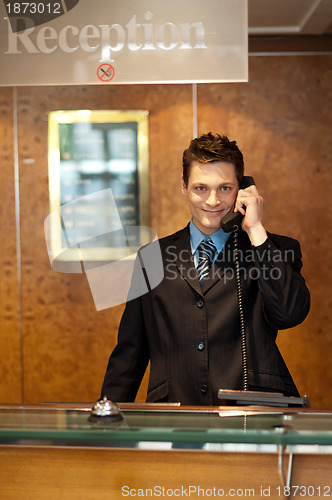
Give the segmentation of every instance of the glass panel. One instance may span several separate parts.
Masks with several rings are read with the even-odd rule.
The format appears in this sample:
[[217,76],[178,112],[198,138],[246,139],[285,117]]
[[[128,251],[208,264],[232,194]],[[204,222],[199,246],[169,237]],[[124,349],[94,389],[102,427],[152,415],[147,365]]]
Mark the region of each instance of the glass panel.
[[[188,0],[168,0],[166,10],[164,1],[142,2],[135,0],[98,0],[98,8],[91,8],[91,0],[75,0],[75,9],[64,12],[60,6],[65,2],[39,2],[31,4],[6,0],[4,5],[0,4],[0,61],[2,69],[0,85],[100,85],[154,83],[190,83],[248,81],[248,35],[247,2],[243,0],[211,0],[207,2]],[[35,11],[37,5],[40,12]]]
[[111,423],[92,423],[88,421],[91,409],[66,409],[62,408],[42,409],[8,408],[0,410],[0,443],[5,444],[13,444],[27,440],[42,444],[46,441],[70,445],[79,444],[130,447],[142,447],[142,443],[172,443],[171,447],[177,447],[176,443],[182,443],[184,449],[196,444],[200,447],[208,443],[237,443],[298,445],[305,444],[332,446],[332,413],[284,412],[274,411],[270,412],[248,411],[193,410],[187,411],[180,409],[163,410],[159,409],[123,409],[123,421]]

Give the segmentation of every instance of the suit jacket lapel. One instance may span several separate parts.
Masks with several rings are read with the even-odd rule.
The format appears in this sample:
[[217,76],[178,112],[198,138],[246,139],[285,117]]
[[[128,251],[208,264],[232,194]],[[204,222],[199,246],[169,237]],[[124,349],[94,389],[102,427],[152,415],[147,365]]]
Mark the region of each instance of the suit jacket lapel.
[[[190,239],[189,225],[174,235],[174,244],[176,248],[176,252],[175,264],[180,274],[195,291],[201,295],[205,295],[212,287],[222,279],[229,279],[233,277],[235,272],[234,261],[234,248],[233,235],[230,236],[223,249],[218,256],[204,282],[203,285],[200,284],[191,250]],[[239,230],[238,238],[239,246],[243,252],[250,247],[250,242],[248,237],[244,231]],[[240,265],[246,265],[243,260]],[[229,272],[229,278],[225,276]]]
[[194,261],[191,250],[190,238],[189,225],[188,226],[174,235],[174,244],[176,247],[176,266],[180,274],[185,281],[197,292],[202,296],[202,288],[199,281]]
[[234,273],[234,265],[233,252],[234,248],[233,243],[233,236],[231,235],[222,250],[219,254],[204,282],[202,287],[204,294],[212,287],[222,278],[226,279],[225,277],[225,273]]
[[[202,288],[204,295],[211,288],[221,279],[225,279],[225,282],[235,276],[234,251],[234,238],[231,234],[223,249],[218,256],[203,284]],[[240,230],[238,232],[238,244],[242,254],[242,258],[240,255],[240,266],[243,267],[248,265],[245,258],[246,254],[245,255],[246,250],[250,249],[251,247],[249,239],[247,235],[244,231]]]

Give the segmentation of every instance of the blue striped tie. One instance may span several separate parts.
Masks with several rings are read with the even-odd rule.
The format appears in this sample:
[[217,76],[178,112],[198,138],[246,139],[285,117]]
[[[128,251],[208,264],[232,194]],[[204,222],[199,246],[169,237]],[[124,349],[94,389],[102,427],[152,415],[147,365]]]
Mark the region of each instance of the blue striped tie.
[[212,240],[208,237],[207,239],[202,241],[198,248],[198,261],[197,270],[199,281],[204,280],[208,273],[212,264],[215,254],[217,250]]

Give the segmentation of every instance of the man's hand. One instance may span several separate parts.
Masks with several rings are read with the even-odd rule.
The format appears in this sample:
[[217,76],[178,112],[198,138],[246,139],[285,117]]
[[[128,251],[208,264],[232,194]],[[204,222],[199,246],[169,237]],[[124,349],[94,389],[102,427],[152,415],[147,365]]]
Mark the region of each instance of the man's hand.
[[267,238],[267,233],[262,224],[263,204],[263,198],[259,194],[255,184],[245,189],[240,189],[238,193],[235,205],[235,212],[239,211],[244,217],[242,224],[242,229],[247,232],[247,233],[253,246],[260,246]]

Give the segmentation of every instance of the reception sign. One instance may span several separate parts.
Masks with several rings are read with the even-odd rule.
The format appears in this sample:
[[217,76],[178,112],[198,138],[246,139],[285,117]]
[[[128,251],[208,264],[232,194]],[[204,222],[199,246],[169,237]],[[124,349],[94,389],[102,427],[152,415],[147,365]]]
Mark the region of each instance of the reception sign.
[[247,81],[247,63],[248,59],[247,36],[247,0],[139,0],[62,0],[58,2],[47,0],[24,1],[0,0],[0,52],[1,68],[0,85],[38,85],[91,84],[103,85],[145,83],[236,82]]

